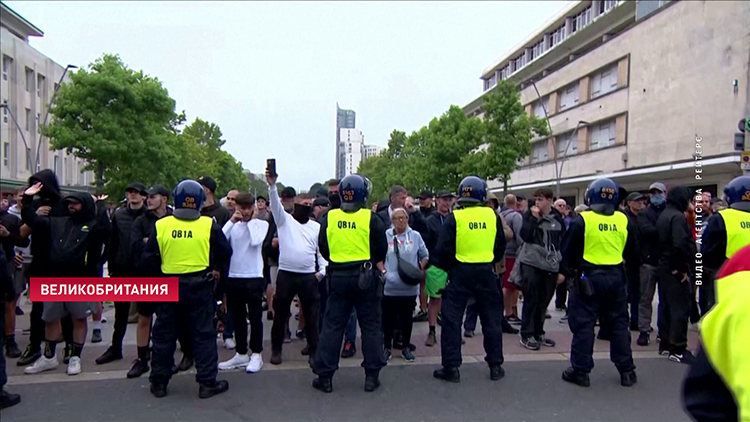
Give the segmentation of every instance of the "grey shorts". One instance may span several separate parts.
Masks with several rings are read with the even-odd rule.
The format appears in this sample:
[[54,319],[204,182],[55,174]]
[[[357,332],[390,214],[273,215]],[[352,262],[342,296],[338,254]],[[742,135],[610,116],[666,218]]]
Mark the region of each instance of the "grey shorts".
[[13,288],[15,295],[20,295],[25,289],[30,279],[27,277],[29,264],[23,264],[22,268],[14,268],[13,281]]
[[278,266],[271,266],[270,269],[270,281],[272,282],[269,284],[275,288],[276,287],[278,274],[279,268]]
[[61,319],[65,316],[69,314],[75,319],[85,319],[95,311],[97,310],[97,302],[44,302],[42,318],[45,322],[53,322]]

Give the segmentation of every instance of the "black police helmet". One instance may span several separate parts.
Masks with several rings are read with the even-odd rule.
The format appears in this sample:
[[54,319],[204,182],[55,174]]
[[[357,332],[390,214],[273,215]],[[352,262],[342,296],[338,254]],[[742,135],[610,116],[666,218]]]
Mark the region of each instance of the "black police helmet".
[[724,191],[728,205],[739,202],[750,202],[750,176],[739,176],[731,181],[726,187]]
[[369,190],[371,189],[371,185],[366,178],[358,174],[352,174],[344,177],[339,184],[339,194],[341,201],[341,209],[345,211],[351,211],[356,210],[367,203],[367,199],[369,195]]
[[206,194],[202,186],[197,182],[193,180],[182,180],[175,188],[173,194],[175,208],[173,215],[177,218],[185,220],[197,220],[200,216],[200,211],[203,204],[206,199]]
[[458,190],[458,203],[463,205],[466,204],[484,204],[487,199],[487,185],[484,180],[476,176],[468,176],[463,179],[460,184]]
[[588,187],[586,193],[586,204],[590,207],[597,204],[604,205],[608,205],[616,208],[619,204],[619,187],[615,182],[608,178],[601,178],[592,182]]

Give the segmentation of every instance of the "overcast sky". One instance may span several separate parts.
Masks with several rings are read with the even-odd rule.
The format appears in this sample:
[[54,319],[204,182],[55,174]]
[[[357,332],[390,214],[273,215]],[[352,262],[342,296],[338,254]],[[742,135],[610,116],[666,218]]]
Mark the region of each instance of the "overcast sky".
[[564,7],[565,1],[517,2],[265,2],[70,2],[4,1],[10,7],[41,29],[46,35],[30,44],[58,63],[85,66],[105,53],[118,53],[129,66],[160,78],[190,122],[197,117],[219,124],[228,143],[224,147],[254,173],[262,173],[266,158],[276,158],[280,182],[303,189],[334,176],[336,103],[357,113],[357,128],[364,132],[366,143],[385,146],[391,130],[415,131],[455,103],[462,107],[482,93],[481,72]]

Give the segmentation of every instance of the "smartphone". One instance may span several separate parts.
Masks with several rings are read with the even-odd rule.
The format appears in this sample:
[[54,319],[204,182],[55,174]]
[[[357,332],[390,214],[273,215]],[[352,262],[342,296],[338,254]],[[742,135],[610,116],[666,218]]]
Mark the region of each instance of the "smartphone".
[[267,165],[266,169],[271,176],[277,176],[276,169],[276,160],[272,158],[273,159],[267,159]]

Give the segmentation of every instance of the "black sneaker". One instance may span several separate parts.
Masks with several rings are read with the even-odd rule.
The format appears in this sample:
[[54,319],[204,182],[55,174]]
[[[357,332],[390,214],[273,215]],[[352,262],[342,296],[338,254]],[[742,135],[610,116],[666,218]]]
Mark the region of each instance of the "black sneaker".
[[319,377],[314,379],[312,383],[313,388],[314,388],[325,393],[332,393],[332,378],[325,378]]
[[621,373],[621,385],[625,387],[630,387],[634,385],[637,381],[637,377],[635,371],[628,371],[630,372]]
[[501,320],[501,324],[502,332],[506,334],[519,334],[519,330],[511,326],[509,322],[504,318]]
[[556,346],[556,342],[554,340],[547,338],[544,336],[540,336],[537,340],[540,345],[547,347],[554,347]]
[[365,392],[372,392],[379,388],[381,384],[377,375],[367,375],[366,378],[364,388]]
[[97,343],[102,342],[102,340],[101,329],[94,329],[92,335],[91,342],[93,343]]
[[474,331],[472,330],[465,330],[464,333],[464,337],[469,338],[473,338],[474,336]]
[[505,372],[501,365],[491,365],[490,368],[490,379],[494,381],[500,380],[501,379],[505,376]]
[[15,315],[18,316],[23,316],[24,314],[24,312],[18,305],[15,310]]
[[648,332],[641,332],[637,340],[637,345],[642,346],[648,346],[650,343],[650,336]]
[[282,355],[281,351],[273,351],[270,359],[270,363],[274,365],[280,365],[282,362]]
[[220,380],[209,383],[201,383],[199,387],[199,398],[204,399],[210,398],[214,396],[225,392],[229,389],[229,385],[228,381],[224,380]]
[[167,394],[167,387],[165,384],[151,383],[150,386],[150,391],[154,396],[158,398],[162,398],[166,396]]
[[567,323],[569,318],[569,315],[567,314],[561,318],[559,322],[562,324]]
[[425,322],[428,320],[428,316],[427,312],[420,310],[417,315],[413,317],[412,322]]
[[109,347],[102,355],[95,360],[96,364],[100,365],[110,363],[114,361],[123,359],[122,351]]
[[128,379],[138,378],[150,370],[149,366],[148,361],[143,360],[139,359],[133,360],[133,366],[127,374]]
[[446,381],[456,383],[460,383],[460,373],[458,368],[454,367],[442,367],[442,368],[434,371],[433,374],[434,378],[440,379]]
[[16,342],[14,338],[9,338],[11,339],[7,339],[7,342],[5,346],[5,353],[6,357],[15,359],[21,357],[22,353]]
[[193,359],[183,355],[183,357],[178,367],[178,372],[185,372],[189,370],[193,367],[194,363]]
[[306,338],[306,334],[304,330],[296,330],[295,335],[298,339],[303,340]]
[[662,343],[659,343],[659,347],[658,351],[659,355],[664,356],[669,356],[670,354],[668,347]]
[[562,378],[564,381],[578,385],[582,387],[590,387],[590,382],[589,375],[585,373],[577,371],[574,368],[570,367],[562,373]]
[[392,356],[392,354],[391,350],[387,349],[385,349],[384,352],[384,360],[385,362],[389,362]]
[[695,360],[694,355],[690,351],[686,350],[679,354],[674,353],[670,353],[668,357],[669,360],[674,362],[686,364],[691,365]]
[[401,353],[403,358],[407,362],[412,363],[415,361],[415,357],[409,348],[404,348]]
[[356,347],[354,343],[352,342],[346,341],[342,350],[341,355],[342,358],[349,358],[353,357],[356,353]]
[[31,345],[28,345],[21,357],[17,362],[17,366],[27,366],[31,365],[39,359],[42,355],[41,349],[33,349]]
[[556,307],[556,310],[560,312],[567,312],[567,306],[563,304],[562,306]]
[[17,394],[12,394],[6,391],[0,387],[0,409],[8,408],[16,405],[21,402],[21,396]]
[[512,315],[507,318],[507,319],[510,324],[515,325],[521,325],[521,319],[517,318],[519,317],[515,315]]
[[522,338],[520,342],[521,345],[526,348],[530,350],[539,350],[541,347],[540,343],[533,337],[530,337],[526,338]]
[[310,355],[310,350],[309,345],[306,345],[300,352],[302,356],[306,356]]

